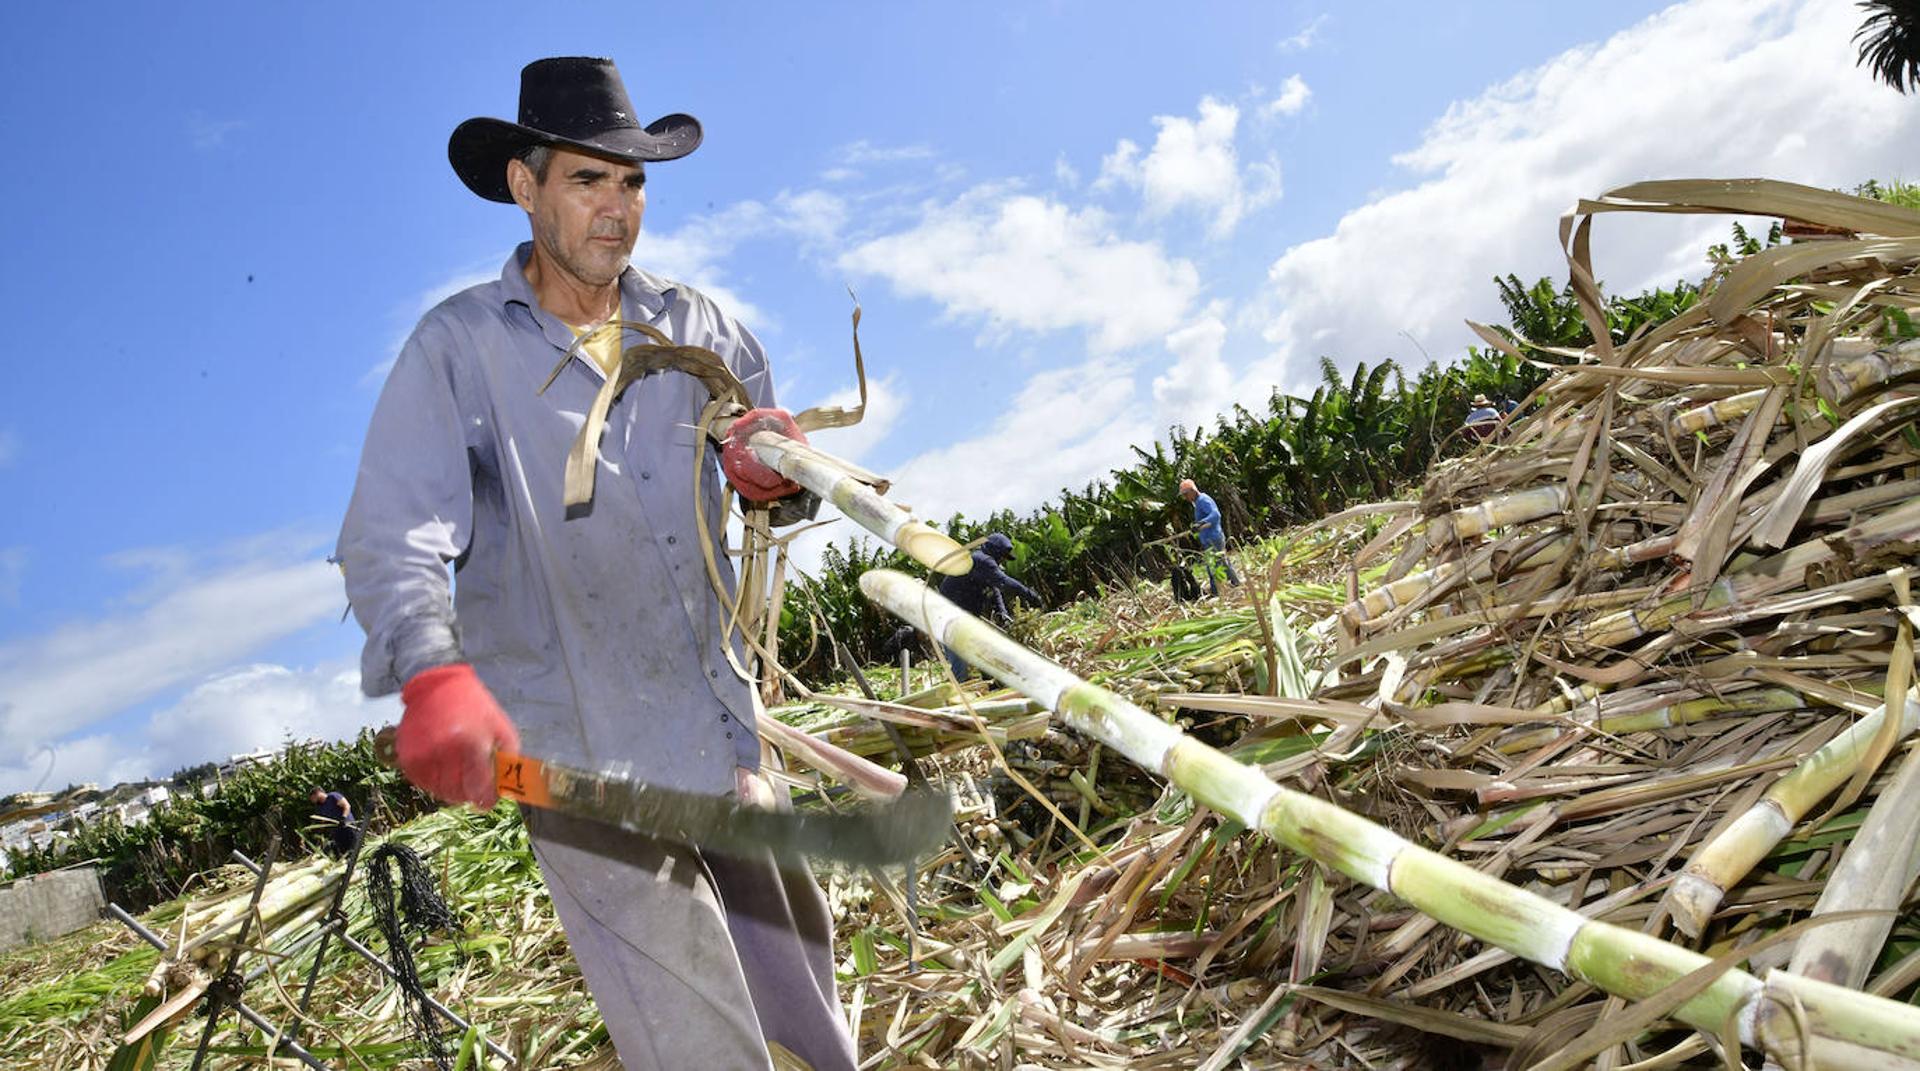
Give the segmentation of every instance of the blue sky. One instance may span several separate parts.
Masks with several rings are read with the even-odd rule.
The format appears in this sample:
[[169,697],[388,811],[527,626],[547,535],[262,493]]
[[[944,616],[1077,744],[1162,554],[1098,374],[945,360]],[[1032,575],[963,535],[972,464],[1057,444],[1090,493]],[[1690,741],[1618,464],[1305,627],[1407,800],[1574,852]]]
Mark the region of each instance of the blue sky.
[[[641,113],[693,112],[708,131],[699,153],[653,169],[638,263],[701,286],[727,303],[767,341],[784,400],[797,409],[851,389],[847,288],[858,291],[875,401],[864,428],[821,434],[820,445],[896,475],[899,498],[930,514],[1030,508],[1127,460],[1127,445],[1311,380],[1316,360],[1449,359],[1469,341],[1462,319],[1498,317],[1490,276],[1563,274],[1554,225],[1572,199],[1640,178],[1758,174],[1826,185],[1914,175],[1920,104],[1876,85],[1851,62],[1856,9],[1838,0],[1700,0],[1678,5],[1217,3],[1181,12],[1151,3],[566,5],[566,22],[527,5],[40,5],[12,10],[0,70],[11,166],[0,172],[11,249],[0,274],[15,313],[0,422],[0,791],[156,774],[295,734],[336,735],[398,713],[356,696],[357,633],[324,557],[344,506],[381,371],[420,313],[451,290],[492,276],[527,228],[519,211],[470,196],[445,164],[446,135],[465,117],[514,115],[519,66],[543,54],[613,55]],[[1605,220],[1596,230],[1601,273],[1624,290],[1700,272],[1699,251],[1723,223]]]

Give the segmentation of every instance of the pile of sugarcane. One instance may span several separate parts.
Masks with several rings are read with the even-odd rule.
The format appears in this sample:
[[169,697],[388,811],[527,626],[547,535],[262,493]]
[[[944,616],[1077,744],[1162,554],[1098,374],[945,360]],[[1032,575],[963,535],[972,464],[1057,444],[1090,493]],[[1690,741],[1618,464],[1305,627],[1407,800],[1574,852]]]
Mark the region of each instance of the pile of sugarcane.
[[344,875],[344,866],[320,855],[291,866],[270,871],[263,887],[252,881],[236,882],[221,890],[187,901],[179,915],[169,948],[154,964],[142,989],[147,997],[165,998],[127,1031],[123,1043],[131,1045],[157,1029],[179,1019],[203,997],[217,974],[233,961],[234,947],[245,933],[245,947],[269,949],[308,932],[330,908]]
[[[1779,183],[1643,183],[1582,204],[1564,228],[1575,288],[1600,341],[1585,351],[1545,351],[1485,330],[1487,340],[1558,369],[1488,443],[1444,467],[1347,563],[1347,605],[1294,643],[1259,614],[1268,666],[1290,647],[1326,669],[1315,689],[1292,696],[1270,670],[1265,695],[1218,696],[1149,688],[1157,715],[1011,644],[903,577],[868,574],[869,595],[1172,786],[1159,807],[1070,847],[1001,852],[934,911],[956,919],[909,942],[903,923],[870,921],[850,935],[863,1041],[893,1062],[945,1066],[1225,1066],[1297,1055],[1327,1066],[1719,1066],[1744,1047],[1788,1067],[1920,1067],[1920,1014],[1904,1004],[1920,981],[1920,929],[1910,913],[1920,837],[1920,760],[1906,742],[1914,727],[1911,570],[1920,541],[1920,343],[1910,312],[1920,301],[1920,216],[1890,206]],[[1591,214],[1619,210],[1773,213],[1839,234],[1762,251],[1717,272],[1698,306],[1627,341],[1610,340],[1586,251]],[[1250,716],[1253,728],[1221,754],[1166,724],[1167,709]]]

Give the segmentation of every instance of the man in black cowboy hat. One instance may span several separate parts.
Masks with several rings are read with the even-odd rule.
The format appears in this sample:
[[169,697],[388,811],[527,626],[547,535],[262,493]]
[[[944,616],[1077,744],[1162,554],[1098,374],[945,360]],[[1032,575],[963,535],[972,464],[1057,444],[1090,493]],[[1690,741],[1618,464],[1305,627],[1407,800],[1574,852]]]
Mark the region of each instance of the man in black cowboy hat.
[[[518,123],[480,117],[459,125],[447,148],[455,172],[476,195],[522,208],[533,234],[507,261],[499,279],[458,293],[426,314],[397,358],[372,419],[338,549],[353,610],[367,632],[361,683],[369,696],[400,692],[405,709],[395,746],[401,770],[443,800],[493,806],[492,751],[505,747],[588,768],[623,767],[649,783],[718,794],[760,794],[757,695],[734,670],[709,560],[733,583],[718,537],[695,522],[696,496],[708,517],[721,517],[721,476],[695,426],[711,394],[698,378],[672,369],[633,381],[608,410],[590,507],[570,511],[563,500],[565,458],[601,386],[639,332],[593,329],[611,320],[645,323],[679,344],[712,350],[736,376],[755,406],[754,425],[792,423],[773,403],[766,357],[757,339],[699,292],[629,265],[645,204],[646,165],[692,153],[702,138],[698,122],[679,114],[641,126],[611,61],[557,57],[523,70]],[[833,985],[830,920],[819,888],[802,866],[718,855],[532,809],[525,812],[531,843],[573,950],[626,1068],[768,1068],[773,1048],[794,1052],[817,1069],[854,1067],[854,1053]],[[732,451],[721,464],[745,497],[763,501],[785,490],[777,475]]]

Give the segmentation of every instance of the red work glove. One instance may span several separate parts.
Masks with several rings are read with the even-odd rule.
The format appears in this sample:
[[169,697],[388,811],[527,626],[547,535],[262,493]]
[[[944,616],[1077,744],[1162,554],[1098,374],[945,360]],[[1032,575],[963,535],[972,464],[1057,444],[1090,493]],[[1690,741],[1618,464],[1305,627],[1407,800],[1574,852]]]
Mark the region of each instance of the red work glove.
[[444,801],[491,809],[497,800],[493,752],[500,749],[519,751],[517,730],[468,663],[451,663],[418,672],[401,690],[404,711],[395,739],[395,758],[400,769],[410,782]]
[[722,467],[729,481],[744,498],[757,503],[769,502],[800,491],[800,486],[760,461],[746,441],[758,431],[772,431],[802,443],[808,441],[787,410],[775,408],[757,408],[745,413],[731,424],[724,439],[722,450]]

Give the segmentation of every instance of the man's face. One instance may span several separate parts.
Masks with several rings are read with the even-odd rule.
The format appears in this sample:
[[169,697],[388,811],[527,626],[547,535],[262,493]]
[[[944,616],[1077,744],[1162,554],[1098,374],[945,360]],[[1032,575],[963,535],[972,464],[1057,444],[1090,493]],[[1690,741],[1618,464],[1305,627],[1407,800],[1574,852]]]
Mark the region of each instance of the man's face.
[[546,258],[583,284],[599,288],[613,282],[626,268],[640,229],[645,205],[644,171],[641,165],[610,160],[555,147],[544,184],[521,161],[509,162],[508,181],[516,201],[530,216],[534,240]]
[[317,788],[310,791],[310,801],[316,804],[322,802],[325,798],[325,792]]

